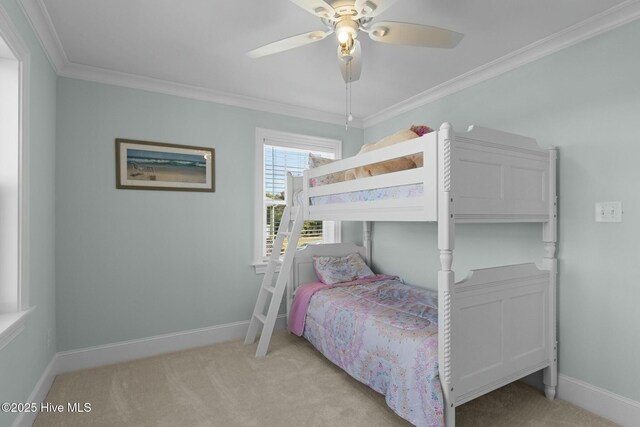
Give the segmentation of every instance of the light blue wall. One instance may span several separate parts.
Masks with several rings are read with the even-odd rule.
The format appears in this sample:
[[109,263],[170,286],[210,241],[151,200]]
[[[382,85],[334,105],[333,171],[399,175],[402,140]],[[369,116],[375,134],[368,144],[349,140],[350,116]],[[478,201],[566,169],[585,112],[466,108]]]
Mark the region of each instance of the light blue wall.
[[[640,56],[638,52],[640,22],[635,22],[393,119],[365,130],[366,143],[415,123],[436,126],[448,120],[460,131],[472,123],[536,137],[542,146],[557,145],[560,150],[559,173],[560,216],[559,241],[559,330],[560,372],[638,401],[640,397],[640,287],[637,279],[640,254],[637,245],[639,235],[640,183],[638,122],[640,117]],[[466,225],[458,228],[454,265],[459,280],[468,268],[540,259],[542,255],[541,226],[525,225],[478,226]],[[410,281],[424,285],[436,283],[437,243],[435,226],[427,224],[375,224],[374,264],[383,271],[403,274]],[[594,219],[594,202],[623,200],[624,220],[623,224],[595,224]]]
[[[58,350],[69,350],[250,319],[261,278],[249,267],[252,262],[255,128],[260,127],[344,140],[344,156],[354,155],[362,141],[363,131],[300,119],[118,87],[64,78],[58,78],[58,107],[56,207],[56,249]],[[115,189],[115,156],[114,139],[118,137],[143,140],[212,147],[216,150],[216,193],[121,190]]]
[[[55,136],[56,117],[55,113],[56,77],[31,29],[15,0],[0,0],[0,4],[7,12],[31,51],[30,102],[30,220],[30,303],[37,308],[28,317],[25,328],[21,334],[0,351],[0,402],[26,402],[37,381],[52,358],[55,351],[55,275],[54,252]],[[8,426],[13,422],[15,415],[0,413],[0,426]],[[51,332],[51,345],[47,347],[47,332]]]

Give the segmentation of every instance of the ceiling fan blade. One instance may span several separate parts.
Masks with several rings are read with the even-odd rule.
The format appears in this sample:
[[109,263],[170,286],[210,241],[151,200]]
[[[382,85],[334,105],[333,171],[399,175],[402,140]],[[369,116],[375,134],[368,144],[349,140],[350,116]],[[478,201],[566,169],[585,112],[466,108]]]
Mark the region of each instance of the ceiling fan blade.
[[354,7],[359,14],[364,17],[370,18],[378,16],[380,14],[398,1],[396,0],[356,0]]
[[395,22],[377,22],[370,27],[368,32],[371,39],[379,42],[423,47],[442,48],[454,48],[462,39],[464,35],[457,32],[441,28],[431,26],[407,23]]
[[283,39],[258,48],[257,48],[245,54],[251,58],[257,58],[278,53],[316,42],[324,39],[328,35],[334,31],[313,31],[311,32],[302,34]]
[[349,62],[343,60],[343,56],[341,52],[341,48],[342,47],[338,46],[338,60],[340,68],[344,81],[347,83],[356,81],[360,79],[361,71],[362,67],[361,52],[361,47],[360,42],[356,39],[352,53],[351,54],[352,58]]
[[292,2],[311,13],[322,18],[330,19],[334,17],[336,13],[335,9],[328,3],[322,0],[289,0]]

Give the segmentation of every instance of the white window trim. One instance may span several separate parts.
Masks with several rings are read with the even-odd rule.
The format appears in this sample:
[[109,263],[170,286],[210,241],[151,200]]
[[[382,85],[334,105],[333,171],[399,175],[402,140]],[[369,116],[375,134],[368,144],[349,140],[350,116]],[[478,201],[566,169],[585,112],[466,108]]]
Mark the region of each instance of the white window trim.
[[0,314],[0,350],[21,333],[27,316],[36,307],[30,307],[29,298],[29,195],[29,141],[30,63],[31,55],[27,46],[4,8],[0,4],[0,35],[12,51],[19,63],[19,100],[20,104],[19,121],[19,175],[18,198],[18,264],[18,299],[15,312],[5,313]]
[[[253,247],[254,261],[252,265],[255,269],[256,274],[264,274],[267,264],[264,260],[262,254],[262,237],[260,231],[263,225],[263,214],[262,210],[263,202],[264,168],[264,144],[265,140],[272,140],[277,141],[278,145],[286,147],[310,150],[311,151],[326,149],[335,152],[336,159],[342,158],[342,141],[338,140],[260,128],[256,128],[254,175],[254,223],[253,234],[254,238]],[[341,223],[337,221],[334,228],[335,238],[335,242],[341,242]]]

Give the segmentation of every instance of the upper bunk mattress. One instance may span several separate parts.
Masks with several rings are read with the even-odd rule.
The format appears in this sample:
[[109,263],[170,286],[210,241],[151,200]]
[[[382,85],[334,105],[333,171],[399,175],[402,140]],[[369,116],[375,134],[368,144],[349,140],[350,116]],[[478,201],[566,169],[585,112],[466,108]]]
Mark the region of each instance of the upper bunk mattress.
[[[352,376],[385,396],[388,406],[400,416],[417,426],[443,426],[443,398],[438,373],[437,293],[426,289],[409,286],[387,276],[376,281],[356,284],[342,284],[333,287],[323,286],[309,299],[303,335],[331,361],[342,368]],[[296,293],[296,298],[304,294],[304,285]],[[317,284],[306,285],[319,288]]]

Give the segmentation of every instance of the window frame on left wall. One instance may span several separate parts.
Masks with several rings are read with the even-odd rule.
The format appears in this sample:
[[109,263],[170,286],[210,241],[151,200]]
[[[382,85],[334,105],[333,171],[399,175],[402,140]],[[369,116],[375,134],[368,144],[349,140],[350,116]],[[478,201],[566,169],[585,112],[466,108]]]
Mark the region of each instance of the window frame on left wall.
[[[335,159],[340,159],[342,155],[342,141],[333,139],[293,133],[262,128],[256,128],[255,138],[254,195],[253,264],[256,274],[263,274],[266,269],[267,262],[263,254],[263,236],[265,232],[263,218],[264,200],[264,184],[265,170],[264,149],[265,145],[321,152],[332,153]],[[333,238],[331,243],[341,243],[341,225],[339,221],[335,221],[333,227]]]
[[29,229],[29,195],[29,135],[30,123],[29,119],[30,105],[30,69],[31,55],[27,45],[4,8],[0,4],[0,37],[11,53],[9,57],[11,61],[17,61],[18,96],[16,106],[18,110],[17,120],[13,123],[17,126],[17,135],[14,139],[17,146],[17,208],[18,212],[17,223],[18,228],[15,246],[17,258],[17,279],[7,283],[0,283],[0,286],[11,288],[11,299],[3,303],[4,308],[0,313],[0,351],[24,330],[27,315],[35,308],[30,306],[29,289]]

